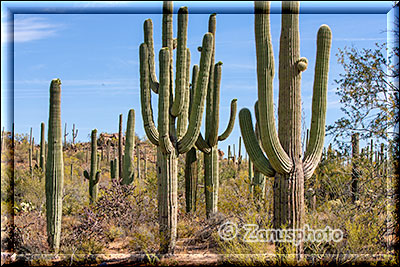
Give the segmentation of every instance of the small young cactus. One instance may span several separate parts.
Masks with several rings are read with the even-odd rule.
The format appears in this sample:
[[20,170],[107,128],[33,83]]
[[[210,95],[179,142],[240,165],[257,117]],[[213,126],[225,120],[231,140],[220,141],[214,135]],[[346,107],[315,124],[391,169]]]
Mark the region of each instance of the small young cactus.
[[101,171],[99,170],[98,169],[98,165],[97,160],[98,162],[97,151],[97,129],[93,129],[91,135],[91,163],[90,174],[86,169],[84,172],[84,176],[89,182],[89,188],[90,204],[94,203],[97,199],[98,191],[98,184],[100,179],[100,175]]

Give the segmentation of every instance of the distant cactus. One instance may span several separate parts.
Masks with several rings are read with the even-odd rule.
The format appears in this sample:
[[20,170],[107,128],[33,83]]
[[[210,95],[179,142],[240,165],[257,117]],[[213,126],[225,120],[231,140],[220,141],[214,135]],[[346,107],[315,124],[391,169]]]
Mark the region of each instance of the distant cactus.
[[49,247],[57,254],[60,245],[62,210],[63,184],[64,180],[64,170],[62,146],[61,112],[61,82],[58,78],[51,81],[50,90],[49,116],[48,127],[48,148],[46,166],[46,177],[45,181],[46,199],[47,234]]
[[33,174],[33,166],[32,168],[33,162],[33,151],[32,134],[32,126],[30,129],[30,136],[28,152],[28,162],[30,174],[31,178]]
[[65,149],[67,146],[67,139],[66,139],[69,133],[67,133],[67,123],[65,123],[64,134],[64,145]]
[[352,199],[353,203],[358,200],[358,182],[360,174],[360,171],[358,165],[360,164],[359,159],[359,135],[360,134],[356,133],[352,135],[352,180],[351,185]]
[[114,158],[116,159],[110,161],[111,168],[110,169],[110,173],[111,179],[115,179],[116,177],[118,180],[119,174],[119,168],[118,157]]
[[135,175],[134,168],[133,154],[135,145],[135,111],[132,109],[130,109],[128,115],[127,126],[126,130],[125,151],[123,159],[123,167],[122,184],[123,184],[127,185],[132,183]]
[[140,163],[141,162],[140,157],[140,149],[138,145],[136,147],[137,166],[137,172],[136,176],[138,180],[142,178],[139,176],[141,176]]
[[45,151],[46,147],[45,136],[45,125],[42,121],[41,126],[41,131],[40,148],[40,154],[39,165],[42,171],[45,171],[45,162],[46,158]]
[[89,182],[89,190],[90,204],[94,203],[97,199],[98,193],[98,184],[100,179],[100,175],[101,171],[99,170],[98,169],[98,165],[97,160],[98,162],[97,147],[97,129],[93,129],[91,133],[91,157],[90,174],[86,169],[84,172],[84,176]]
[[122,159],[123,154],[122,151],[123,147],[123,143],[122,122],[122,114],[120,114],[119,117],[119,127],[118,144],[118,160],[119,168],[118,166],[119,172],[119,176],[118,180],[122,182],[123,176],[122,177],[123,171],[123,157]]
[[[160,253],[173,253],[175,246],[177,234],[177,210],[178,206],[177,195],[177,187],[178,155],[186,153],[194,146],[199,134],[210,70],[213,41],[212,33],[205,33],[203,40],[203,47],[200,59],[199,77],[195,87],[194,99],[190,115],[188,109],[187,101],[189,94],[189,81],[190,51],[186,48],[187,34],[188,12],[186,7],[180,8],[178,12],[178,26],[176,48],[176,68],[175,91],[173,80],[173,57],[174,43],[172,33],[173,25],[172,21],[173,15],[173,6],[171,1],[165,1],[163,5],[163,16],[162,47],[159,54],[159,82],[157,82],[155,71],[152,21],[149,19],[144,22],[144,42],[140,46],[140,74],[141,104],[143,121],[146,134],[150,141],[157,146],[157,173],[159,189],[158,194],[158,202],[160,233],[161,237]],[[151,89],[158,94],[158,128],[155,127],[151,105]],[[180,121],[176,126],[176,120]]]
[[76,138],[78,133],[78,129],[75,130],[75,124],[73,124],[72,133],[72,144],[75,144],[75,140]]

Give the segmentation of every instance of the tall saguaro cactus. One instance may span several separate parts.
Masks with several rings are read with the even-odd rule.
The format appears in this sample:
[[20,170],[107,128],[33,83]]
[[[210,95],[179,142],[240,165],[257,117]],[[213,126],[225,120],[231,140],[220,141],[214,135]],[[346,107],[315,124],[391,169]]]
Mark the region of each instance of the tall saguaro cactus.
[[[158,207],[158,211],[161,240],[160,253],[173,253],[175,247],[177,231],[177,164],[178,155],[188,152],[194,145],[199,135],[209,77],[213,40],[213,33],[205,33],[203,40],[198,79],[195,89],[190,115],[186,101],[189,95],[189,82],[190,50],[186,47],[187,37],[188,11],[186,7],[180,8],[178,12],[178,29],[176,47],[176,78],[174,87],[173,80],[173,56],[174,42],[172,31],[173,6],[171,1],[164,1],[163,8],[162,47],[159,53],[159,83],[156,76],[155,70],[152,21],[148,18],[144,23],[144,42],[140,46],[140,72],[141,108],[145,131],[150,141],[157,146]],[[155,128],[151,104],[151,89],[158,94],[158,124]]]
[[215,45],[216,23],[216,14],[212,14],[209,18],[208,30],[214,36],[213,41],[211,63],[207,95],[206,111],[205,132],[204,140],[201,134],[196,143],[197,148],[204,153],[204,175],[205,185],[206,215],[208,217],[217,211],[219,180],[219,172],[218,141],[223,141],[228,138],[233,128],[236,115],[237,104],[237,100],[233,99],[231,102],[231,113],[227,128],[221,135],[218,136],[219,122],[220,85],[221,81],[222,63],[220,62],[214,65],[215,55]]
[[89,189],[90,203],[94,203],[96,201],[98,193],[98,184],[100,179],[100,175],[101,171],[98,168],[97,146],[97,129],[93,129],[91,133],[91,157],[90,174],[86,169],[84,172],[84,176],[89,182]]
[[46,166],[46,177],[45,182],[46,200],[47,235],[49,247],[57,254],[60,245],[62,210],[62,200],[64,176],[64,170],[62,146],[61,112],[61,81],[58,79],[53,79],[50,86],[50,99],[49,110],[48,133],[48,148]]
[[[271,38],[269,14],[270,10],[270,2],[255,1],[255,30],[257,65],[258,99],[260,123],[259,127],[263,149],[268,157],[266,157],[260,147],[254,133],[250,111],[246,109],[242,109],[239,114],[240,126],[246,149],[257,170],[268,176],[274,176],[274,228],[278,229],[285,225],[290,228],[301,229],[304,225],[304,180],[312,175],[320,160],[324,143],[326,110],[327,86],[331,39],[331,30],[327,25],[323,25],[318,29],[316,59],[312,105],[312,113],[310,135],[304,156],[302,158],[301,135],[301,74],[307,67],[307,59],[300,57],[299,18],[299,2],[282,2],[282,21],[279,57],[279,79],[278,132],[275,127],[273,96],[274,60]],[[301,242],[297,249],[300,256],[303,246]]]
[[135,111],[132,109],[130,109],[128,115],[126,134],[125,143],[125,151],[123,159],[123,168],[122,172],[123,174],[122,184],[123,184],[127,185],[132,183],[133,182],[135,173],[134,172],[133,155],[135,144]]

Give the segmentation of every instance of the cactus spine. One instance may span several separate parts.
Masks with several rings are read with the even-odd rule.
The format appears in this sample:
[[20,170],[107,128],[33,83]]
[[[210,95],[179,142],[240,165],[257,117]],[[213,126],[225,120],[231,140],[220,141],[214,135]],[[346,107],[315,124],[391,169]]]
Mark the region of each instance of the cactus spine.
[[53,79],[50,86],[50,96],[48,130],[48,147],[46,167],[46,177],[45,181],[46,199],[47,234],[49,247],[57,254],[60,244],[61,227],[62,213],[62,197],[63,189],[64,171],[62,145],[61,113],[61,81],[58,79]]
[[90,174],[86,169],[84,172],[84,176],[89,182],[89,192],[90,202],[91,204],[95,202],[97,198],[98,192],[98,184],[100,179],[100,175],[101,171],[98,168],[97,146],[97,129],[93,129],[91,133],[91,159]]
[[[211,33],[205,33],[203,40],[203,50],[201,54],[199,75],[193,99],[193,105],[191,111],[188,115],[189,123],[183,118],[179,126],[175,126],[175,122],[188,106],[184,104],[189,94],[188,69],[190,65],[189,56],[190,51],[186,48],[188,13],[186,6],[178,10],[178,20],[177,53],[175,91],[173,84],[173,68],[172,61],[174,41],[172,35],[172,13],[173,9],[172,2],[164,1],[163,8],[162,48],[159,54],[159,83],[156,82],[155,73],[152,21],[149,19],[144,22],[144,42],[140,46],[140,72],[141,106],[142,114],[146,135],[153,144],[157,146],[158,203],[160,232],[161,236],[160,253],[173,253],[175,247],[177,230],[177,163],[178,155],[186,153],[194,146],[199,134],[210,70],[213,37]],[[155,127],[151,105],[151,88],[158,93],[158,128]]]
[[[279,57],[279,79],[278,132],[275,127],[273,95],[274,59],[272,47],[269,16],[271,3],[255,1],[255,30],[257,65],[258,95],[260,124],[259,126],[263,149],[268,157],[265,157],[254,134],[250,111],[246,109],[242,109],[239,114],[240,126],[246,149],[257,170],[268,176],[274,176],[274,228],[278,229],[285,225],[290,228],[301,229],[304,225],[304,180],[312,175],[320,160],[324,142],[325,128],[327,85],[331,39],[331,30],[327,25],[323,25],[319,28],[317,36],[317,49],[312,106],[312,115],[309,141],[303,159],[301,144],[301,72],[307,68],[307,59],[300,57],[299,40],[299,2],[282,2],[282,21]],[[297,248],[298,255],[302,255],[303,245],[302,242]]]
[[132,109],[130,109],[128,115],[126,135],[125,144],[125,151],[123,159],[123,175],[122,184],[123,184],[127,185],[132,183],[133,182],[135,173],[134,172],[133,155],[135,143],[135,111]]

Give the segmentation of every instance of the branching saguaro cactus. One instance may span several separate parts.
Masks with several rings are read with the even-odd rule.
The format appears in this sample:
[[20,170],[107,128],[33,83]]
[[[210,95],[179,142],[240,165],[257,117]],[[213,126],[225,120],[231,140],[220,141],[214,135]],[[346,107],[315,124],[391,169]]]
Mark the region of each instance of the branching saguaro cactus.
[[220,62],[214,65],[215,55],[215,45],[216,23],[216,14],[212,14],[209,19],[208,30],[214,36],[213,41],[211,63],[207,95],[206,111],[205,130],[204,140],[201,134],[196,143],[197,148],[204,153],[204,172],[205,186],[206,214],[208,218],[217,211],[219,180],[219,174],[218,141],[223,141],[228,138],[233,129],[236,115],[237,105],[237,100],[233,99],[231,102],[231,113],[227,128],[221,135],[218,135],[219,125],[219,110],[222,63]]
[[64,165],[63,163],[61,117],[61,81],[58,79],[53,79],[50,86],[50,96],[48,130],[48,147],[46,167],[46,177],[45,181],[46,199],[47,234],[49,247],[56,253],[58,253],[60,243],[62,212],[62,200],[64,176]]
[[[159,83],[156,76],[155,71],[152,22],[149,18],[144,23],[144,42],[140,46],[140,70],[141,108],[145,131],[150,141],[157,146],[158,207],[158,214],[161,238],[160,253],[174,253],[177,231],[177,163],[178,155],[188,152],[194,145],[199,135],[210,71],[213,42],[213,33],[205,33],[203,40],[198,79],[195,89],[190,115],[188,111],[190,50],[186,47],[187,37],[188,11],[186,7],[180,8],[178,12],[178,29],[176,47],[176,70],[175,89],[173,85],[173,57],[174,41],[172,31],[173,6],[171,1],[164,1],[163,8],[162,48],[159,54]],[[155,128],[151,103],[151,93],[150,89],[159,94],[158,101],[158,126]]]
[[[250,111],[246,109],[242,109],[239,114],[240,126],[246,149],[257,170],[268,176],[274,176],[274,226],[276,230],[284,226],[296,229],[302,229],[304,225],[304,180],[312,175],[321,157],[324,142],[326,109],[327,85],[331,40],[331,30],[327,25],[323,25],[319,28],[317,36],[317,47],[312,106],[312,115],[309,141],[303,158],[302,158],[301,135],[301,72],[307,68],[307,60],[300,57],[299,38],[299,2],[282,2],[282,21],[279,57],[279,80],[278,131],[276,131],[275,124],[273,98],[274,60],[271,38],[269,16],[270,10],[270,2],[257,2],[255,4],[255,30],[257,65],[258,97],[260,130],[262,145],[267,157],[265,157],[254,133]],[[303,247],[302,241],[297,247],[297,251],[301,258]]]
[[134,179],[135,174],[134,167],[133,155],[135,144],[135,111],[132,109],[130,109],[128,115],[126,134],[125,143],[125,151],[123,159],[123,172],[122,176],[123,178],[121,182],[123,184],[127,185],[132,183]]
[[97,198],[98,192],[98,185],[100,178],[100,174],[101,172],[102,171],[98,170],[97,143],[97,129],[93,129],[91,133],[91,157],[90,174],[86,169],[84,172],[84,176],[89,182],[89,192],[90,202],[91,204],[95,202]]

